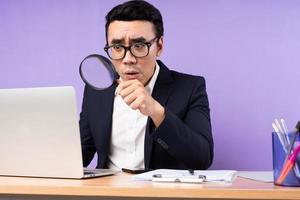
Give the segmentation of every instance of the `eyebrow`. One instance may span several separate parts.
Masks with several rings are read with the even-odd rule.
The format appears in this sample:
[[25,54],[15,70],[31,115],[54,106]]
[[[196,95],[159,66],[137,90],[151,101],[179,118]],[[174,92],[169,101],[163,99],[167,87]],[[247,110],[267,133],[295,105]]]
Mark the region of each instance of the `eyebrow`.
[[[131,44],[134,43],[146,42],[146,39],[143,37],[140,37],[136,38],[130,39],[129,43]],[[125,41],[123,37],[122,39],[112,39],[111,43],[112,45],[117,44],[124,44]]]
[[131,38],[130,43],[135,43],[146,42],[146,39],[143,37],[140,37],[132,39]]
[[113,39],[111,42],[111,44],[117,44],[124,43],[124,39]]

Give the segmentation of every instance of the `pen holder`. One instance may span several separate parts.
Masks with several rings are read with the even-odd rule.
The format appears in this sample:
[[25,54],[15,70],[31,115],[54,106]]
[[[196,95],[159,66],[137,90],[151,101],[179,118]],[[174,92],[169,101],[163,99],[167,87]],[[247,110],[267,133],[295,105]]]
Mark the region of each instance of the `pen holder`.
[[[300,186],[300,170],[299,172],[300,166],[300,154],[297,156],[295,164],[293,166],[287,174],[284,179],[282,183],[278,183],[278,179],[280,176],[284,167],[285,167],[286,155],[287,155],[288,147],[284,147],[284,140],[282,139],[285,139],[283,134],[281,134],[280,138],[278,133],[273,132],[272,135],[272,139],[273,159],[273,171],[274,183],[275,185],[286,186]],[[295,133],[290,133],[286,135],[288,136],[287,141],[291,141]],[[296,138],[294,147],[300,143],[299,134],[297,138]]]

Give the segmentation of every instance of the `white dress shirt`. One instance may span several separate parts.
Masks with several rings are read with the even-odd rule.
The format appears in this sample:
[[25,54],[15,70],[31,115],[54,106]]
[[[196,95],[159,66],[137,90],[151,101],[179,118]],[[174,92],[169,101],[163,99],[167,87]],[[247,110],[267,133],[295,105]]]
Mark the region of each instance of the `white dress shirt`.
[[[116,169],[127,168],[144,168],[144,142],[146,127],[148,116],[141,114],[139,110],[134,110],[129,107],[123,100],[121,96],[117,95],[114,98],[113,116],[112,123],[112,130],[110,148],[110,152],[108,158],[108,167]],[[153,90],[160,68],[158,64],[156,64],[155,71],[150,81],[147,86],[145,86],[146,89],[151,95]]]

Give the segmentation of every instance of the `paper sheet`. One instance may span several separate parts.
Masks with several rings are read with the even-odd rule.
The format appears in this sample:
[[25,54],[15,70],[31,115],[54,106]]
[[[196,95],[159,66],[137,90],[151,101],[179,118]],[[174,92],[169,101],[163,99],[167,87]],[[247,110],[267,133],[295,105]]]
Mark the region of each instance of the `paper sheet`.
[[[160,169],[152,171],[136,175],[133,176],[133,180],[137,180],[152,181],[153,177],[153,175],[161,175],[162,177],[175,178],[183,178],[192,176],[189,172],[188,170],[179,170],[161,169]],[[230,182],[232,182],[236,176],[237,171],[231,170],[195,170],[193,176],[197,176],[201,175],[206,177],[206,181]]]
[[253,180],[265,182],[273,182],[273,171],[239,171],[237,174],[237,176],[244,178],[247,178]]

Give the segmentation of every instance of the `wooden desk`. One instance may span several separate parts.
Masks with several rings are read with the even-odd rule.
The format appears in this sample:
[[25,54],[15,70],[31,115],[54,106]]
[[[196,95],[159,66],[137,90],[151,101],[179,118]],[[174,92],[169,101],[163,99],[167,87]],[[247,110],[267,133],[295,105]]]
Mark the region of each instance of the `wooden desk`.
[[163,183],[140,181],[135,181],[131,180],[131,175],[124,173],[117,174],[119,175],[91,179],[81,180],[55,179],[33,178],[0,177],[0,199],[73,199],[83,199],[87,200],[94,199],[104,199],[108,200],[117,199],[127,200],[132,199],[214,199],[282,199],[286,200],[291,199],[300,199],[300,188],[279,187],[275,186],[271,183],[263,183],[240,178],[236,179],[233,184],[225,184],[209,183],[199,184],[177,183]]

